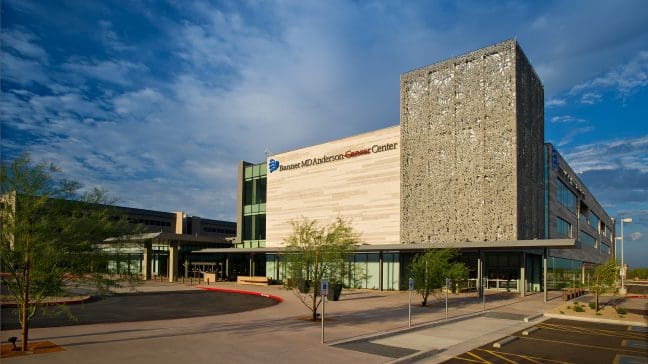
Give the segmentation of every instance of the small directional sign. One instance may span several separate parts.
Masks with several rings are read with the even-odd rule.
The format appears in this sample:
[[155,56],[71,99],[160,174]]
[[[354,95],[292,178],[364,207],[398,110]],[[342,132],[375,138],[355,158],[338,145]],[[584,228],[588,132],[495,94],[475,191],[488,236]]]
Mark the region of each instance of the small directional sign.
[[408,290],[410,291],[414,290],[414,280],[413,278],[409,278],[409,282],[408,280],[409,285]]
[[446,287],[449,289],[451,287],[452,281],[450,278],[446,278],[445,281]]
[[328,294],[329,284],[328,279],[324,278],[321,280],[320,294],[323,296],[327,296]]

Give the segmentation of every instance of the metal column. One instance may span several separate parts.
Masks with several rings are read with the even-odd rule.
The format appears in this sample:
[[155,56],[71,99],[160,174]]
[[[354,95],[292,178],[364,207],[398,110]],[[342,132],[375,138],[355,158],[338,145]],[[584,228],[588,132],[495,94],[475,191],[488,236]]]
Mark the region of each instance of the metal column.
[[382,291],[383,291],[383,253],[382,249],[379,253],[379,290]]
[[548,269],[547,264],[548,258],[547,260],[548,254],[548,250],[546,247],[543,252],[543,284],[544,298],[544,302],[548,301],[547,280],[547,271]]
[[526,258],[526,253],[522,252],[521,256],[520,275],[520,285],[519,289],[521,297],[524,297],[526,294],[526,290],[527,282],[525,270]]
[[483,274],[483,255],[481,251],[478,252],[477,265],[477,274],[476,287],[479,299],[480,298],[481,298],[483,294],[482,280]]

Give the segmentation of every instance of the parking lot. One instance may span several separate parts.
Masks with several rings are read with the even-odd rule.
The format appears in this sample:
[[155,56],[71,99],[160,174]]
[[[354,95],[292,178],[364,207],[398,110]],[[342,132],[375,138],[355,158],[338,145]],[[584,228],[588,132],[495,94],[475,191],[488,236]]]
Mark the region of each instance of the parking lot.
[[644,327],[596,323],[557,319],[548,319],[528,329],[528,335],[523,335],[522,331],[512,334],[516,339],[507,344],[503,344],[501,348],[493,348],[493,342],[456,356],[444,363],[601,363],[648,363],[648,329]]

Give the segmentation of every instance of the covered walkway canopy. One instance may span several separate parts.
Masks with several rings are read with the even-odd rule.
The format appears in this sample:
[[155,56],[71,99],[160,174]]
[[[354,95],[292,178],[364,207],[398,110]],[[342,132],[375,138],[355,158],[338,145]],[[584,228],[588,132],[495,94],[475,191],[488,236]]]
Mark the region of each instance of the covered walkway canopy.
[[[177,280],[177,272],[179,252],[178,251],[179,246],[185,245],[216,244],[224,246],[231,246],[232,243],[223,238],[218,237],[184,234],[179,234],[159,231],[161,232],[145,233],[106,239],[105,243],[136,244],[142,244],[143,248],[142,265],[142,271],[143,279],[150,279],[152,274],[151,258],[153,249],[152,245],[157,244],[168,245],[168,256],[169,254],[167,269],[169,283]],[[231,248],[212,248],[215,249],[233,249]]]
[[[355,252],[375,252],[380,253],[392,251],[417,253],[430,249],[439,249],[448,248],[459,249],[463,251],[477,251],[479,255],[477,269],[477,278],[478,290],[482,295],[482,281],[484,269],[484,262],[483,253],[491,251],[515,250],[519,251],[542,250],[543,260],[543,289],[546,301],[547,297],[547,263],[548,249],[568,249],[576,247],[576,239],[535,239],[531,240],[474,241],[456,242],[430,242],[403,244],[364,244],[356,246]],[[203,254],[223,253],[228,254],[242,254],[249,255],[251,260],[254,254],[281,254],[286,251],[286,247],[266,247],[264,248],[210,248],[193,251],[192,253]],[[521,277],[524,277],[524,266],[521,266]],[[521,288],[521,294],[525,295],[525,290]],[[382,277],[382,263],[379,273]]]

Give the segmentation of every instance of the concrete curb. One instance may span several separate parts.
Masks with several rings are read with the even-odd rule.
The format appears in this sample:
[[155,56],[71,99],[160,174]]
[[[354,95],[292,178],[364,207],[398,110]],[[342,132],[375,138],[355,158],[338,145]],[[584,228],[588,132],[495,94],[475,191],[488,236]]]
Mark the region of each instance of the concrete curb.
[[524,336],[528,336],[532,333],[539,330],[540,328],[536,326],[529,329],[523,331],[522,334]]
[[482,311],[453,317],[451,317],[447,320],[443,319],[414,325],[411,327],[403,327],[385,331],[357,336],[351,338],[341,339],[329,342],[326,343],[329,345],[334,346],[359,341],[363,341],[376,340],[388,337],[431,327],[440,326],[464,320],[483,315],[485,312]]
[[582,321],[598,323],[635,326],[648,327],[648,322],[637,322],[633,321],[617,320],[598,318],[581,317],[566,315],[559,314],[545,313],[544,315],[545,317],[561,319],[568,320]]
[[[66,305],[70,305],[81,304],[93,300],[92,296],[87,295],[77,299],[63,300],[58,301],[44,302],[40,303],[39,306],[51,306]],[[9,308],[18,308],[18,303],[2,303],[0,306],[2,309]],[[29,305],[32,306],[32,304]]]
[[262,297],[269,298],[273,300],[278,303],[283,303],[284,299],[278,296],[268,294],[259,292],[239,290],[222,288],[216,288],[197,286],[195,288],[208,291],[214,291],[218,292],[231,293],[249,295]]
[[524,318],[524,322],[530,322],[538,318],[543,316],[543,313],[540,313],[527,317]]
[[518,339],[518,337],[514,336],[509,336],[497,342],[493,343],[493,348],[500,348],[505,345],[509,343]]

